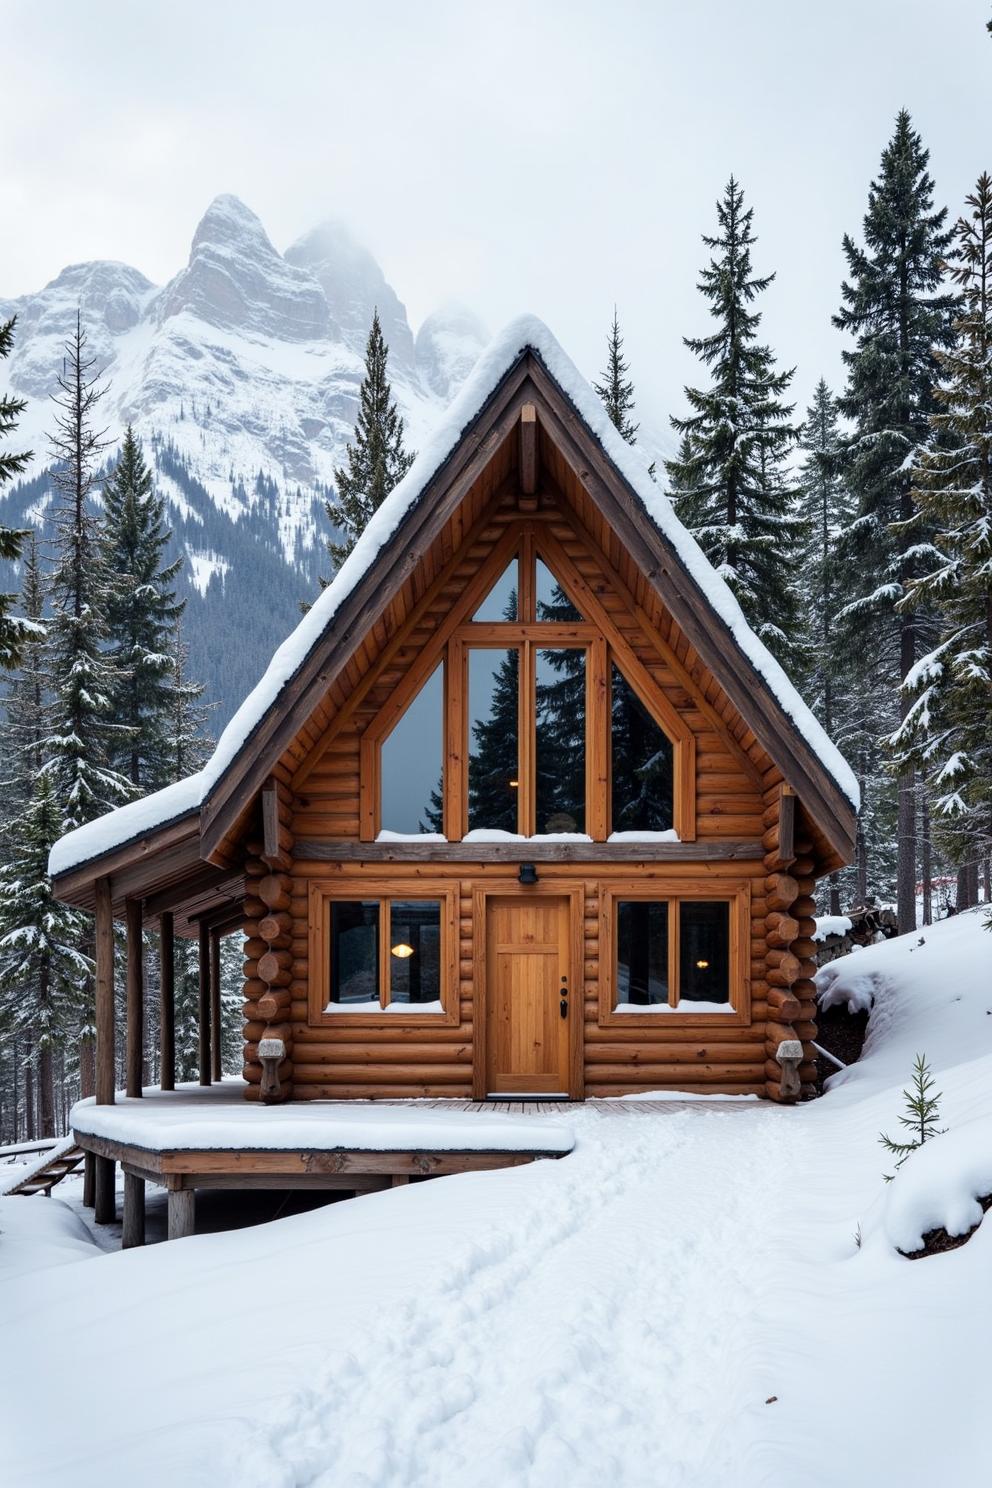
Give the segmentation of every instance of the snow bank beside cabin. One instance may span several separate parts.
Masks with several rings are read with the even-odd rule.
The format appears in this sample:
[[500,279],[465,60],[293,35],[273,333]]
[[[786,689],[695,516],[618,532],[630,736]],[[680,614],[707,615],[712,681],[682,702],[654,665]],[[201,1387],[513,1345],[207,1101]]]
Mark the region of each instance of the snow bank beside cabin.
[[620,437],[592,389],[543,322],[527,314],[509,323],[483,352],[466,384],[421,450],[412,467],[374,515],[338,574],[275,654],[265,674],[225,728],[210,760],[198,775],[76,829],[53,845],[48,869],[56,876],[198,806],[226,770],[331,624],[345,599],[351,594],[429,483],[454,451],[464,431],[484,407],[517,357],[528,349],[536,353],[641,502],[653,522],[673,546],[691,577],[730,632],[734,641],[768,685],[784,711],[853,805],[860,804],[857,778],[781,668],[749,626],[735,597],[676,516],[670,501],[650,475],[646,455]]

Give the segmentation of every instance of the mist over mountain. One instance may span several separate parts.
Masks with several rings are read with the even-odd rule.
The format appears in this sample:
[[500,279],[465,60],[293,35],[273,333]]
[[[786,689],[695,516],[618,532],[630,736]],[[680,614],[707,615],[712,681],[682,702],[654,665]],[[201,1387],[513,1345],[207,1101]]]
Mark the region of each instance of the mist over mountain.
[[17,448],[33,448],[36,457],[25,479],[5,493],[0,512],[8,525],[36,525],[43,537],[52,498],[47,449],[63,346],[80,312],[95,366],[108,390],[97,410],[97,426],[106,429],[108,463],[128,421],[140,435],[168,508],[176,548],[186,557],[179,588],[188,600],[186,626],[192,673],[206,682],[218,729],[257,679],[274,649],[299,618],[299,602],[317,593],[319,573],[327,574],[325,500],[333,492],[333,473],[353,429],[368,329],[376,306],[390,352],[390,374],[410,448],[416,450],[470,371],[488,335],[471,311],[452,305],[429,316],[415,338],[403,304],[371,253],[338,221],[321,223],[280,254],[257,216],[234,195],[212,201],[193,233],[188,261],[165,286],[155,286],[135,268],[109,259],[70,266],[38,292],[0,301],[0,318],[17,317],[14,351],[0,373],[0,388],[28,401],[16,435]]

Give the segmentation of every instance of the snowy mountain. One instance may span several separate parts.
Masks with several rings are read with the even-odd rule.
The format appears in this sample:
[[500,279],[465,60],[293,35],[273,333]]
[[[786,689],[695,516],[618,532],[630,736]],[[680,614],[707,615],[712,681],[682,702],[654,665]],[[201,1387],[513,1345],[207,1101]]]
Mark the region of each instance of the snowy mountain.
[[[45,466],[54,390],[64,343],[80,311],[95,364],[108,388],[98,411],[112,445],[131,421],[143,439],[169,506],[178,546],[184,553],[192,663],[219,705],[215,726],[223,721],[257,677],[326,569],[324,503],[354,424],[367,330],[376,305],[387,341],[394,392],[407,424],[407,446],[416,449],[467,375],[488,335],[471,312],[450,307],[427,318],[415,341],[404,306],[372,255],[340,222],[324,222],[280,254],[256,215],[234,196],[213,200],[193,234],[188,263],[162,288],[125,263],[102,261],[70,266],[37,293],[0,301],[0,318],[17,315],[14,353],[0,370],[0,389],[29,400],[16,442],[37,452],[30,474],[0,505],[3,521],[43,525],[50,495]],[[234,666],[223,637],[228,630],[238,638]]]

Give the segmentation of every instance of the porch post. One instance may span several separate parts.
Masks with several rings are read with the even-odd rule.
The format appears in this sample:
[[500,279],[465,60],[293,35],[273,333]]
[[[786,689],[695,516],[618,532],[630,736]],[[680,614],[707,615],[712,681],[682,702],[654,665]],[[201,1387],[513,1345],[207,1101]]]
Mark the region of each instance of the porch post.
[[[113,1104],[115,1099],[114,928],[110,880],[104,876],[95,882],[95,1002],[96,1058],[95,1097],[97,1104]],[[100,1223],[111,1223],[116,1218],[115,1165],[113,1159],[98,1156],[95,1161],[95,1220]]]
[[142,1086],[144,1008],[143,950],[142,943],[142,902],[135,898],[126,898],[125,903],[126,941],[127,957],[126,974],[126,1092],[129,1097],[142,1097]]
[[160,1088],[169,1092],[175,1089],[175,969],[174,920],[172,911],[163,911],[160,917]]
[[122,1249],[145,1245],[145,1180],[131,1172],[125,1170],[122,1240]]
[[208,925],[201,920],[199,927],[199,1082],[201,1086],[209,1086],[211,1082],[210,1037],[210,1012],[211,1008],[210,987],[210,934]]
[[220,1082],[222,1078],[222,1056],[221,1043],[222,1035],[221,1012],[220,935],[217,930],[211,930],[210,946],[211,1040],[211,1074],[213,1082]]

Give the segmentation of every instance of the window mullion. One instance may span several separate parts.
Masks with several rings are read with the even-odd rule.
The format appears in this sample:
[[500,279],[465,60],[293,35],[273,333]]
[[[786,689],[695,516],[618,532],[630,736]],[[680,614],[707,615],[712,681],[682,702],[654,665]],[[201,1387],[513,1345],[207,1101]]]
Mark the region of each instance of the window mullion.
[[519,680],[518,805],[518,831],[525,836],[534,836],[536,829],[536,651],[533,641],[524,641],[520,650],[518,673]]
[[382,899],[379,904],[380,948],[380,986],[379,990],[380,1006],[384,1008],[388,1007],[389,997],[390,949],[389,943],[390,935],[390,900]]
[[679,999],[680,935],[680,924],[679,903],[677,899],[668,900],[669,931],[669,1005],[677,1008]]

